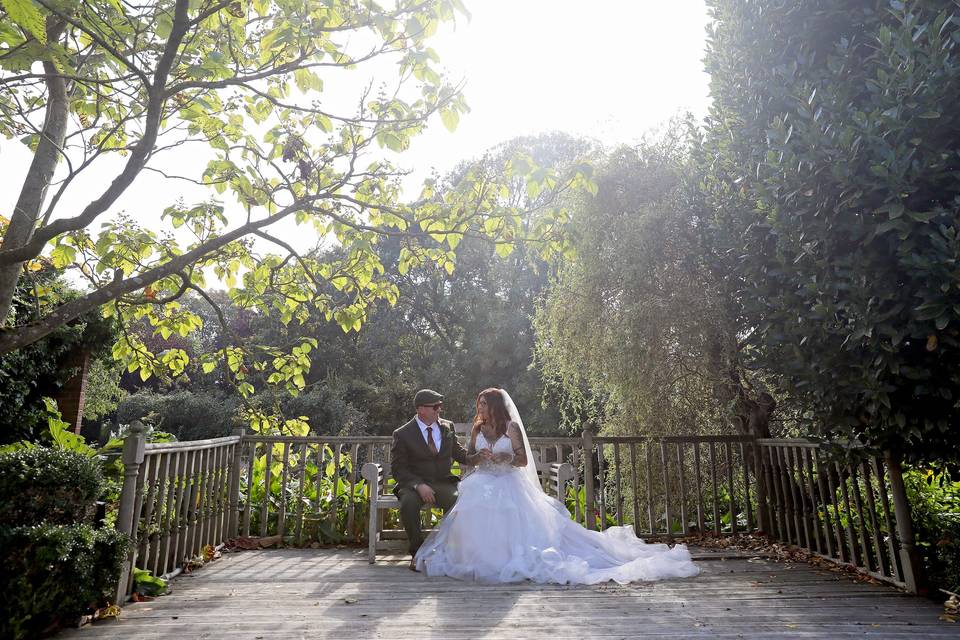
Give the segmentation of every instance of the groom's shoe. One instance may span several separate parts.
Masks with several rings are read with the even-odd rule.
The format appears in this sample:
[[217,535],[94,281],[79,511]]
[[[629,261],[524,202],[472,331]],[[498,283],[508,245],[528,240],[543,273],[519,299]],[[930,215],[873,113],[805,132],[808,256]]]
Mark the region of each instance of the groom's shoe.
[[415,555],[414,557],[412,557],[408,566],[411,571],[418,572],[418,568],[417,570]]

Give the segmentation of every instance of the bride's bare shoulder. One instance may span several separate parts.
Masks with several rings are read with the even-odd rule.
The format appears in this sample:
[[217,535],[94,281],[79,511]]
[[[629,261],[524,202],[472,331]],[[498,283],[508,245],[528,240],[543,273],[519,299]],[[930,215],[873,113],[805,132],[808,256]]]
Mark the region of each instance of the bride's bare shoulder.
[[514,421],[510,420],[507,424],[507,429],[508,433],[513,433],[520,434],[519,424]]

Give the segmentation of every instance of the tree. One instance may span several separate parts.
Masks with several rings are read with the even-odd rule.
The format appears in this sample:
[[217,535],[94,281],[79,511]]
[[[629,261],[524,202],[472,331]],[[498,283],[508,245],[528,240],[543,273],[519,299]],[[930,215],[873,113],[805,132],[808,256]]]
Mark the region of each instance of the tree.
[[[500,171],[469,171],[457,190],[438,194],[429,180],[415,204],[404,203],[399,185],[403,172],[376,153],[376,146],[401,153],[435,113],[451,130],[466,107],[461,95],[436,70],[437,57],[426,41],[440,24],[466,12],[458,0],[400,0],[387,6],[341,0],[301,3],[272,0],[165,0],[140,6],[101,0],[3,0],[0,21],[0,132],[29,144],[34,156],[0,246],[0,354],[24,347],[86,311],[101,307],[127,324],[143,318],[163,337],[196,331],[202,320],[176,302],[187,290],[203,297],[210,272],[227,285],[233,303],[265,312],[270,304],[289,322],[317,315],[358,331],[373,300],[395,301],[397,296],[373,247],[385,237],[404,238],[400,262],[408,267],[430,261],[452,271],[456,244],[476,222],[492,242],[508,245],[521,235],[515,212],[496,201],[504,181],[519,173],[557,193],[585,181],[585,175],[538,174],[529,162],[509,162]],[[48,247],[55,266],[77,270],[89,285],[89,293],[34,320],[11,315],[12,293],[25,270]],[[115,215],[111,208],[145,171],[159,172],[177,184],[194,183],[237,200],[230,207],[211,196],[194,203],[172,202],[162,215],[166,228],[161,234],[131,216]],[[205,371],[223,360],[242,393],[252,393],[245,374],[255,367],[281,374],[283,384],[301,382],[303,355],[312,345],[308,339],[285,353],[248,344],[199,357]],[[182,348],[154,354],[128,331],[112,355],[145,378],[160,370],[181,373],[189,361]],[[390,83],[349,96],[327,91],[347,71],[381,60],[394,63]],[[69,191],[81,180],[103,181],[110,176],[99,195],[70,216]],[[269,230],[281,220],[297,225],[299,235],[317,238],[317,249],[302,249]],[[178,173],[179,148],[207,162],[198,174]],[[534,234],[549,252],[558,219],[545,216]],[[321,250],[325,242],[343,248],[336,255]],[[281,254],[264,253],[260,245],[274,246]],[[109,175],[110,161],[122,168]],[[91,227],[102,220],[98,235]]]
[[744,311],[744,338],[755,365],[773,374],[780,392],[799,401],[811,432],[833,439],[857,438],[875,447],[890,448],[913,457],[950,460],[960,454],[958,423],[960,324],[960,217],[960,117],[954,105],[960,93],[960,68],[954,63],[960,41],[960,25],[951,2],[801,1],[774,4],[715,0],[706,62],[714,101],[699,152],[705,197],[713,203],[724,268],[736,276],[736,296]]
[[726,275],[715,268],[709,210],[697,196],[688,140],[677,122],[655,138],[631,148],[623,147],[609,154],[597,173],[597,197],[581,199],[572,223],[576,257],[563,267],[537,312],[537,363],[542,369],[550,395],[564,406],[565,422],[574,429],[585,421],[601,424],[605,434],[670,434],[737,430],[767,437],[770,409],[760,416],[762,380],[745,369],[737,336],[740,329],[736,303],[729,295]]

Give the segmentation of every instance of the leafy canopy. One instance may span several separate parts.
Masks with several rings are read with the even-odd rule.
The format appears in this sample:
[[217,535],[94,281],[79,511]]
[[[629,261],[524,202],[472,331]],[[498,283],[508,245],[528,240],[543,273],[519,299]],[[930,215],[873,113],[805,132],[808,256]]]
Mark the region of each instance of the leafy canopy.
[[[35,156],[0,244],[0,354],[21,348],[85,311],[99,307],[125,325],[146,321],[162,339],[200,330],[202,319],[176,301],[189,290],[215,304],[205,290],[214,277],[226,285],[233,304],[262,313],[277,312],[285,324],[320,316],[348,331],[358,331],[375,302],[396,303],[398,292],[375,248],[387,236],[402,242],[396,267],[401,274],[426,263],[453,271],[457,244],[468,234],[488,239],[503,256],[523,237],[549,257],[565,250],[560,228],[567,213],[554,205],[557,196],[570,188],[590,188],[588,167],[576,163],[563,175],[519,155],[496,167],[479,165],[465,171],[455,188],[440,190],[428,179],[414,204],[400,194],[403,171],[386,158],[404,151],[435,115],[451,130],[467,108],[457,89],[444,79],[428,40],[441,24],[467,14],[458,0],[399,0],[386,4],[332,0],[305,3],[282,0],[166,0],[140,5],[103,0],[2,0],[0,18],[0,132],[28,144]],[[197,356],[205,372],[223,362],[243,395],[254,391],[246,377],[254,369],[266,373],[273,383],[295,390],[302,387],[314,340],[307,338],[287,349],[240,343]],[[89,284],[89,293],[67,304],[42,306],[39,320],[14,315],[5,295],[44,254],[55,267],[75,271]],[[209,190],[195,203],[170,196],[159,231],[144,223],[141,211],[118,215],[114,204],[146,170],[166,177],[174,194],[184,182]],[[163,372],[180,374],[190,359],[182,348],[153,352],[135,333],[127,331],[112,354],[144,378]],[[521,179],[543,209],[534,227],[525,226],[517,205],[509,200],[509,182]],[[359,69],[389,70],[380,86],[348,81]],[[82,182],[99,186],[100,194],[89,202],[74,203],[70,190]],[[296,242],[269,228],[280,222],[296,229]],[[201,171],[191,173],[186,155],[205,164]]]
[[799,401],[805,411],[804,420],[823,436],[856,439],[932,459],[956,457],[960,375],[955,364],[960,354],[960,229],[959,114],[954,105],[960,92],[960,67],[957,63],[960,27],[954,2],[923,0],[913,2],[808,0],[776,4],[717,0],[709,2],[713,16],[706,61],[714,103],[698,153],[703,171],[703,191],[717,213],[716,228],[725,271],[735,274],[754,364],[776,375],[781,392]]

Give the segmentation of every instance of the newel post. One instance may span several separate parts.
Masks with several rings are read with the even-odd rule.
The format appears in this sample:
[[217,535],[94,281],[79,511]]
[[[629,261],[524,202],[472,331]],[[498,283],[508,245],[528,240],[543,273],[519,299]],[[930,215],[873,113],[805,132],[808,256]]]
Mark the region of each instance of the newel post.
[[242,461],[243,443],[243,439],[245,431],[244,427],[236,427],[233,431],[233,435],[239,437],[238,442],[234,445],[233,454],[229,475],[229,485],[228,494],[229,510],[228,525],[225,539],[229,539],[237,537],[239,532],[239,503],[240,481]]
[[584,514],[586,527],[591,530],[596,529],[595,516],[595,489],[593,455],[594,437],[589,425],[586,425],[582,432],[582,444],[584,464],[584,477],[585,497]]
[[921,580],[921,569],[922,565],[916,548],[912,524],[911,510],[905,490],[900,462],[890,451],[885,453],[896,520],[896,525],[899,542],[899,553],[903,570],[903,576],[907,589],[912,593],[917,593]]
[[127,535],[132,542],[122,569],[116,595],[116,603],[122,603],[127,594],[127,587],[132,569],[137,514],[134,513],[137,495],[138,475],[145,456],[146,428],[140,421],[135,421],[131,424],[129,432],[125,439],[121,458],[124,465],[124,476],[116,525],[117,530]]

